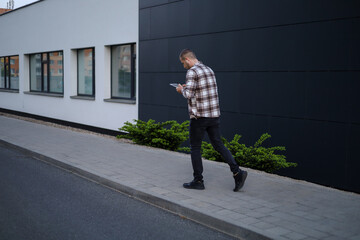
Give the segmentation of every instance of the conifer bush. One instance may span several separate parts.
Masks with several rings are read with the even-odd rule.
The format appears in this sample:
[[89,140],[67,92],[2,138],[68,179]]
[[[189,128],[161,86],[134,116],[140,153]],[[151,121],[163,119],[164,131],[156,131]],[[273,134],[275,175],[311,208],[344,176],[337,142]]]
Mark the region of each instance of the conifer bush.
[[[286,156],[279,154],[275,153],[287,150],[283,146],[267,147],[262,146],[264,141],[271,137],[271,135],[265,132],[260,138],[254,145],[248,147],[244,144],[239,143],[241,135],[236,134],[233,139],[229,142],[224,138],[222,138],[223,143],[230,151],[234,158],[240,166],[246,167],[263,171],[271,173],[282,168],[295,167],[298,165],[296,163],[288,162],[286,160]],[[208,160],[219,161],[223,162],[224,160],[220,154],[213,148],[211,144],[204,141],[202,144],[202,156]]]
[[180,124],[174,120],[162,122],[156,122],[151,119],[146,122],[141,120],[134,120],[135,123],[125,122],[123,127],[118,129],[129,134],[123,135],[118,135],[117,138],[124,138],[133,140],[134,142],[138,144],[160,148],[169,150],[173,151],[182,150],[180,147],[181,144],[188,139],[189,133],[188,131],[189,121],[186,121]]

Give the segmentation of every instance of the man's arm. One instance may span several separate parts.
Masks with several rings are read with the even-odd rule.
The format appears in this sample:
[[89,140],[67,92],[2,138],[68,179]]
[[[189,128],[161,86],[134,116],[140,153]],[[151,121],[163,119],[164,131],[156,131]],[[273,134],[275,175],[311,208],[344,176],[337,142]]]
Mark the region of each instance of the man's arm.
[[181,94],[182,94],[183,89],[186,85],[187,84],[180,85],[182,84],[178,84],[177,88],[176,86],[176,91]]
[[178,93],[182,94],[185,98],[189,99],[194,97],[195,95],[196,84],[195,77],[195,72],[193,71],[188,71],[186,77],[186,84],[182,85],[180,85],[180,83],[176,89]]

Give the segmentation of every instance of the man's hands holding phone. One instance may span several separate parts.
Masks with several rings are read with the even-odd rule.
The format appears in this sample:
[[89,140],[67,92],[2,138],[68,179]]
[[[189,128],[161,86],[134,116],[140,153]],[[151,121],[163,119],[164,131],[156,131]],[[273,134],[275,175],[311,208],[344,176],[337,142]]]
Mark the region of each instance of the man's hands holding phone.
[[178,84],[177,88],[176,86],[176,91],[181,94],[182,92],[183,87],[187,86],[185,85],[187,84],[180,85],[182,84]]

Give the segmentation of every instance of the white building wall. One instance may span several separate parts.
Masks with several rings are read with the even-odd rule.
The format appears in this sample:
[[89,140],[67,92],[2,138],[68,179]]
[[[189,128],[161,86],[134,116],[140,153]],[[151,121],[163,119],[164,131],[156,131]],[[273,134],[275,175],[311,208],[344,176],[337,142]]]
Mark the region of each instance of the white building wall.
[[[135,104],[107,102],[103,100],[110,98],[111,93],[110,58],[110,45],[133,43],[138,47],[138,0],[133,0],[44,0],[0,16],[0,27],[1,31],[0,44],[0,56],[19,55],[19,93],[0,91],[0,108],[8,109],[82,124],[115,130],[123,125],[124,121],[130,121],[138,118],[138,99]],[[54,51],[63,50],[64,94],[62,98],[25,94],[24,92],[30,91],[29,82],[29,54]],[[95,101],[69,98],[77,94],[77,60],[76,49],[88,47],[95,47]],[[138,96],[138,89],[135,94]]]

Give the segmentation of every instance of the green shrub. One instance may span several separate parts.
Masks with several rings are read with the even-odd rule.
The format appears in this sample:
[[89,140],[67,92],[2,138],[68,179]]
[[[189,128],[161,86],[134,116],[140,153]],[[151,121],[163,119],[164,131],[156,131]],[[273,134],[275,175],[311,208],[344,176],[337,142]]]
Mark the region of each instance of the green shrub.
[[[189,134],[188,129],[189,121],[186,121],[180,124],[174,120],[157,123],[151,119],[146,122],[139,120],[134,120],[135,123],[125,122],[123,127],[119,128],[119,130],[128,133],[125,135],[118,135],[117,138],[124,138],[133,140],[135,143],[174,151],[190,152],[190,149],[186,147],[181,148],[180,145],[189,138]],[[266,133],[259,138],[254,145],[248,147],[244,144],[239,143],[241,135],[236,134],[230,142],[223,138],[222,139],[223,143],[230,151],[239,165],[241,166],[269,172],[271,173],[282,168],[293,167],[297,166],[297,163],[286,162],[286,156],[278,154],[275,152],[286,151],[285,147],[281,146],[269,147],[269,148],[262,146],[264,141],[272,136]],[[203,142],[201,151],[204,158],[215,161],[224,161],[221,155],[214,149],[210,143]]]
[[134,142],[138,144],[160,148],[174,151],[183,149],[179,146],[188,139],[189,133],[188,131],[189,121],[186,121],[180,124],[174,120],[163,122],[156,123],[154,120],[150,119],[149,121],[134,120],[135,124],[129,122],[125,122],[123,127],[119,128],[120,131],[122,131],[129,133],[125,135],[118,135],[117,138],[124,138],[133,140]]
[[[265,171],[271,173],[282,168],[293,167],[297,166],[297,163],[286,162],[286,156],[277,154],[274,152],[281,151],[286,151],[285,147],[281,146],[271,147],[267,148],[262,146],[262,143],[267,139],[272,136],[266,133],[260,137],[260,138],[254,145],[248,147],[244,144],[239,143],[241,136],[237,134],[235,135],[233,140],[229,142],[223,137],[222,140],[224,144],[230,151],[239,165],[245,167]],[[219,161],[224,161],[221,155],[214,149],[210,143],[203,142],[202,147],[202,156],[208,160]]]

